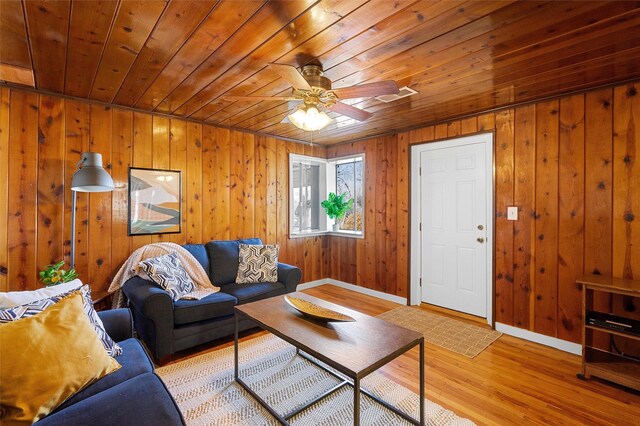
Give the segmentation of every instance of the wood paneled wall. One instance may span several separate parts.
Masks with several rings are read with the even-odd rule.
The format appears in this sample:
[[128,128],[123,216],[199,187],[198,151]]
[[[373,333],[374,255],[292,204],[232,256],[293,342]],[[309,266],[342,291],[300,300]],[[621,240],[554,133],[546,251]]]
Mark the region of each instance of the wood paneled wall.
[[[409,223],[409,145],[487,131],[495,131],[495,192],[496,196],[495,283],[496,321],[574,342],[581,341],[581,292],[574,280],[584,272],[640,279],[640,127],[640,84],[630,84],[509,109],[402,133],[392,137],[379,138],[328,147],[328,158],[366,152],[366,211],[365,238],[361,240],[333,237],[328,238],[327,245],[330,261],[326,270],[330,277],[369,288],[406,297],[408,293]],[[615,311],[640,316],[640,303],[625,298],[601,299],[597,301],[603,310],[611,306]],[[506,221],[506,208],[515,204],[521,211],[517,222]]]
[[[40,288],[36,273],[46,265],[63,259],[69,263],[71,200],[70,181],[82,151],[94,151],[102,154],[105,166],[113,177],[116,188],[112,193],[78,193],[76,228],[76,268],[84,282],[90,283],[95,293],[107,290],[113,276],[132,251],[148,243],[162,241],[202,243],[215,239],[259,237],[268,243],[281,244],[280,261],[300,266],[303,271],[303,282],[323,278],[323,237],[288,239],[288,156],[289,152],[325,157],[326,149],[169,118],[2,87],[0,118],[0,291]],[[128,166],[174,169],[182,171],[182,232],[178,234],[128,237],[127,232]]]

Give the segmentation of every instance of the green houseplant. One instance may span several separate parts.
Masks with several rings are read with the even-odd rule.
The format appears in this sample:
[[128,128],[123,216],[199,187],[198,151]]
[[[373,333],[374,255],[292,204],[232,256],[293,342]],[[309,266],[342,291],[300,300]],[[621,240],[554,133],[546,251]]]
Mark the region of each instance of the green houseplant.
[[321,205],[325,210],[329,218],[336,220],[333,226],[334,231],[338,231],[340,223],[346,214],[353,206],[354,200],[352,199],[345,201],[344,198],[345,194],[337,195],[330,191],[328,199],[323,201]]
[[74,268],[68,271],[61,269],[65,262],[61,261],[53,265],[47,265],[44,270],[40,271],[39,274],[40,281],[47,286],[51,286],[67,282],[79,277]]

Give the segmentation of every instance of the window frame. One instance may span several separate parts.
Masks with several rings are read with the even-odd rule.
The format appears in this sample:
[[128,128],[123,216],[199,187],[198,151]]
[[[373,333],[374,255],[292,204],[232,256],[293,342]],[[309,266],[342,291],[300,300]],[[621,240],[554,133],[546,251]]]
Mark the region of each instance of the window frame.
[[[364,239],[365,233],[365,226],[366,202],[365,198],[366,190],[366,160],[365,153],[344,156],[328,159],[303,155],[299,154],[289,153],[289,197],[288,201],[289,217],[289,221],[288,226],[290,239],[322,235],[328,235]],[[362,207],[362,231],[348,230],[343,230],[333,231],[332,226],[333,222],[328,218],[323,208],[319,206],[319,230],[298,231],[294,230],[294,220],[295,214],[293,202],[294,198],[293,176],[294,170],[294,163],[300,163],[320,166],[319,173],[319,186],[320,202],[328,197],[329,192],[335,192],[337,187],[336,176],[336,164],[348,162],[351,158],[354,162],[362,160],[362,180],[361,189],[363,202]],[[357,197],[358,192],[357,188],[354,188]]]

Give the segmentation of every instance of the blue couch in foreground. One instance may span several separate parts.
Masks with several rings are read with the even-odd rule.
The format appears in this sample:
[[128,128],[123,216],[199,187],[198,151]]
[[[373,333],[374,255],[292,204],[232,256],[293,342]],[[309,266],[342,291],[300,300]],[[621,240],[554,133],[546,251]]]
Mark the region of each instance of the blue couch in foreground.
[[[212,283],[220,287],[221,291],[199,300],[179,300],[174,302],[168,293],[152,282],[137,276],[131,278],[123,286],[123,291],[129,302],[138,335],[146,344],[156,361],[162,363],[161,359],[176,352],[218,339],[234,333],[234,306],[287,293],[294,292],[301,278],[301,272],[299,268],[281,263],[277,264],[278,282],[239,284],[235,283],[239,262],[239,244],[261,245],[262,241],[257,238],[237,240],[213,241],[206,244],[190,244],[182,246],[197,259],[207,273]],[[247,320],[241,320],[239,324],[240,331],[256,326]]]
[[68,425],[90,425],[94,426],[107,425],[131,426],[184,425],[184,419],[178,407],[162,381],[154,372],[154,365],[139,341],[133,338],[132,316],[129,308],[98,312],[107,332],[123,349],[123,353],[115,358],[121,366],[120,369],[106,376],[72,396],[48,416],[35,423],[39,426]]

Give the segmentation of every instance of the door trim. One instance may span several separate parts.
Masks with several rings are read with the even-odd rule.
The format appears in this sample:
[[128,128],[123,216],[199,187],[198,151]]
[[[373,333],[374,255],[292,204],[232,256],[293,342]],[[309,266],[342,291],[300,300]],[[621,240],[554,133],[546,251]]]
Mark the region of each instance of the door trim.
[[495,289],[494,277],[495,235],[494,229],[495,217],[494,194],[495,190],[494,179],[494,132],[488,132],[468,136],[451,138],[433,142],[427,142],[411,145],[410,155],[411,159],[410,170],[410,227],[409,231],[410,241],[410,305],[420,305],[422,298],[419,280],[420,276],[420,238],[412,238],[411,235],[419,235],[420,201],[420,178],[419,174],[420,152],[480,143],[485,142],[486,175],[487,219],[487,267],[486,271],[487,303],[486,321],[493,327],[494,323],[494,311]]

